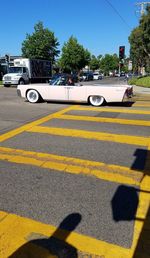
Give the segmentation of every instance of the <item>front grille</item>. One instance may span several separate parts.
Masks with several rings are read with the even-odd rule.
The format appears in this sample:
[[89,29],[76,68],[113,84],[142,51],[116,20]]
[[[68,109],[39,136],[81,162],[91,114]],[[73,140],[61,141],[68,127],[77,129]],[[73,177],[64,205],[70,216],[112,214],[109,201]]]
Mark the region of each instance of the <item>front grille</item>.
[[11,76],[5,76],[5,78],[3,79],[7,80],[11,80]]

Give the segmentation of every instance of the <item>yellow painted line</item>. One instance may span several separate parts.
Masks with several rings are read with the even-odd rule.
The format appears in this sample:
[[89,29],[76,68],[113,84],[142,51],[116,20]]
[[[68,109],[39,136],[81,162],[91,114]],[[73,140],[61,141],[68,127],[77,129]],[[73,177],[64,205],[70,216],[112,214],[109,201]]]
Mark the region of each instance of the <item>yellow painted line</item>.
[[[145,176],[141,184],[141,190],[139,196],[139,202],[136,216],[134,229],[133,236],[133,240],[131,248],[124,248],[120,246],[110,243],[105,242],[79,233],[74,232],[70,232],[57,228],[52,225],[49,225],[25,218],[4,212],[0,212],[0,217],[4,217],[0,222],[0,236],[1,242],[0,251],[1,257],[5,258],[10,256],[18,250],[18,255],[19,255],[19,250],[26,250],[25,253],[29,256],[22,256],[25,258],[31,257],[36,258],[50,257],[52,256],[44,256],[44,251],[43,249],[43,257],[40,255],[42,252],[39,248],[33,248],[35,256],[32,256],[32,249],[31,242],[27,244],[27,242],[33,240],[34,238],[38,239],[46,237],[50,239],[53,236],[58,239],[63,240],[67,243],[75,248],[80,252],[91,254],[92,255],[88,257],[94,257],[95,254],[103,258],[133,258],[136,249],[140,238],[149,206],[150,196],[150,177]],[[147,258],[146,254],[148,246],[146,246],[146,242],[143,241],[142,245],[143,247],[142,252],[142,256],[136,256],[138,257]],[[150,228],[147,228],[147,233],[145,236],[145,238],[149,237],[150,232]],[[16,257],[16,256],[11,256],[12,258]],[[37,257],[39,251],[41,251]],[[21,258],[21,256],[18,256],[17,257]]]
[[147,149],[147,153],[145,165],[144,170],[145,174],[146,174],[150,175],[150,143]]
[[138,107],[150,107],[150,101],[146,103],[145,102],[141,103],[143,102],[137,103],[137,101],[134,105],[133,103],[133,106]]
[[83,174],[87,176],[93,176],[100,179],[109,181],[113,182],[131,184],[135,185],[139,185],[143,177],[143,173],[139,171],[133,170],[129,168],[122,166],[109,164],[109,165],[105,163],[75,158],[65,156],[61,156],[50,154],[43,153],[39,152],[33,152],[17,149],[10,148],[0,147],[0,160],[3,160],[14,163],[32,165],[57,171],[66,173],[79,174]]
[[61,136],[72,137],[76,137],[94,140],[104,141],[108,141],[126,144],[137,145],[143,146],[147,146],[148,145],[150,141],[150,137],[131,136],[127,135],[113,134],[100,132],[96,132],[81,130],[72,129],[62,128],[50,127],[52,128],[39,126],[35,126],[33,127],[28,129],[27,132],[39,133],[55,135]]
[[75,108],[73,107],[75,106],[70,106],[72,107],[69,107],[55,113],[51,114],[47,116],[37,120],[30,123],[28,123],[16,129],[10,131],[1,135],[0,136],[0,142],[2,142],[19,134],[27,130],[28,129],[48,121],[52,119],[58,115],[64,114],[64,113],[69,111]]
[[112,107],[113,108],[109,108],[105,107],[107,108],[99,107],[100,108],[94,107],[84,107],[80,106],[76,108],[76,110],[89,111],[104,112],[109,112],[120,113],[135,114],[141,114],[150,115],[150,111],[143,110],[139,109],[123,108],[120,108],[116,109]]
[[110,123],[125,124],[129,125],[144,126],[150,126],[150,121],[140,120],[135,120],[121,119],[113,118],[97,117],[84,116],[72,115],[59,115],[61,116],[57,117],[58,119],[69,120],[76,120],[96,122]]

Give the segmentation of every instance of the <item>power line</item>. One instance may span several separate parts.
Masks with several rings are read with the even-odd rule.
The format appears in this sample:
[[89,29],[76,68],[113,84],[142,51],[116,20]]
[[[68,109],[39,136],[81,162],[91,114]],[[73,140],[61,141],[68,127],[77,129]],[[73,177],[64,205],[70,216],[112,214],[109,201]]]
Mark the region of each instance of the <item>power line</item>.
[[120,14],[114,6],[107,0],[105,0],[111,7],[114,11],[126,25],[130,30],[131,28],[129,25],[125,20]]

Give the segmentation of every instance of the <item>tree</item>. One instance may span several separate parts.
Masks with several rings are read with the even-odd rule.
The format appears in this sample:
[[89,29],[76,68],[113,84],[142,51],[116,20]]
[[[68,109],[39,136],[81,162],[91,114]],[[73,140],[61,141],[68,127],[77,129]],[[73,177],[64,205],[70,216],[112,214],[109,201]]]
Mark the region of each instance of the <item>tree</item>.
[[91,70],[95,70],[99,69],[100,65],[100,59],[95,57],[96,56],[92,55],[89,65]]
[[140,21],[140,26],[142,34],[141,37],[142,35],[143,47],[145,52],[149,57],[150,59],[150,6],[147,6],[147,13],[144,15],[142,17]]
[[118,54],[109,55],[111,54],[106,54],[105,56],[101,58],[100,64],[100,68],[105,74],[109,74],[110,71],[113,71],[118,70],[119,60],[118,56],[116,55]]
[[132,30],[132,31],[129,37],[130,49],[130,57],[132,60],[134,69],[137,70],[142,67],[145,66],[147,70],[150,70],[150,6],[147,6],[146,12],[147,13],[143,15],[140,20],[139,26]]
[[26,39],[23,41],[22,46],[22,56],[26,58],[45,59],[54,62],[55,58],[56,57],[57,57],[60,51],[58,49],[59,43],[57,39],[56,37],[55,39],[54,33],[49,30],[48,28],[44,28],[42,22],[38,22],[34,27],[34,31],[32,35],[28,34],[26,35]]
[[78,71],[84,67],[89,64],[90,58],[90,54],[88,50],[86,49],[81,45],[80,45],[75,37],[71,36],[68,41],[69,42],[64,43],[63,47],[62,48],[62,53],[59,63],[63,71],[67,72],[71,72]]
[[145,53],[143,45],[142,36],[142,31],[140,27],[136,27],[131,33],[129,38],[130,46],[130,57],[133,63],[133,70],[138,71],[139,66],[140,67],[143,67],[145,64]]

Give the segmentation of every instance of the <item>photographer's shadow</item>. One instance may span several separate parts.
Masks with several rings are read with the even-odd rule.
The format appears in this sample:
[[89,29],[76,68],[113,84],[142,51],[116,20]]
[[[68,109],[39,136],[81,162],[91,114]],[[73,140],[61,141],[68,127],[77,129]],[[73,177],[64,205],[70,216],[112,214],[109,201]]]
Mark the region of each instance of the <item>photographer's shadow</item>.
[[80,222],[82,218],[80,214],[78,213],[73,213],[69,215],[68,215],[60,224],[52,236],[48,238],[44,237],[33,240],[30,241],[22,246],[12,254],[9,258],[47,258],[51,257],[66,258],[76,258],[78,257],[77,250],[75,247],[67,243],[66,240],[69,235],[77,226]]

